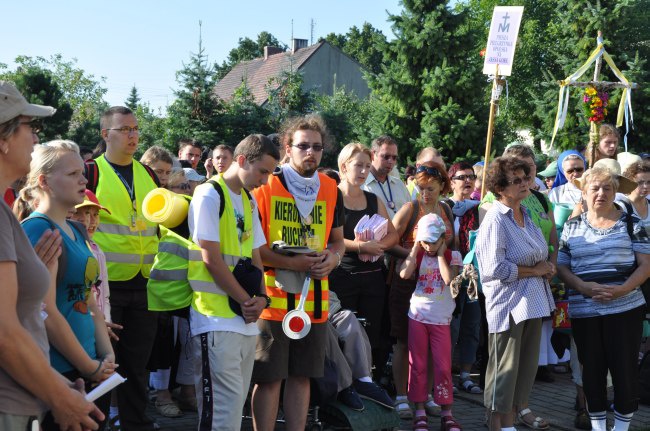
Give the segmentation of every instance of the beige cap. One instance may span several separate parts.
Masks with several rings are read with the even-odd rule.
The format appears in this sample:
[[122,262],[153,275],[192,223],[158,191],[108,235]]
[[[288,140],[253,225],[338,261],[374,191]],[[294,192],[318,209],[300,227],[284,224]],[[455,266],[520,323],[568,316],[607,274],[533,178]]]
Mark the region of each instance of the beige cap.
[[21,115],[33,117],[45,117],[52,116],[56,111],[54,107],[30,104],[18,90],[13,83],[6,81],[0,81],[0,125]]
[[624,194],[628,194],[637,188],[638,185],[633,181],[627,178],[622,176],[621,166],[617,160],[608,158],[604,158],[597,161],[590,170],[587,170],[584,175],[580,178],[573,180],[573,184],[582,190],[584,187],[584,181],[591,169],[598,168],[606,169],[618,179],[619,183],[618,192]]

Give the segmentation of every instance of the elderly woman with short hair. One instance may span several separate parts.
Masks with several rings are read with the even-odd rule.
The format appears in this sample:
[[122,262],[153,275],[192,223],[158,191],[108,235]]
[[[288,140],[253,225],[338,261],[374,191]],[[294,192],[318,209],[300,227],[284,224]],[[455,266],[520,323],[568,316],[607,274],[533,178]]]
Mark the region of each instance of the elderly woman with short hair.
[[601,167],[594,167],[586,173],[580,183],[587,211],[567,221],[562,234],[558,262],[558,274],[569,289],[569,314],[580,361],[583,365],[583,382],[592,429],[606,431],[607,392],[606,385],[607,370],[611,372],[614,388],[615,430],[627,431],[634,411],[638,408],[637,364],[645,302],[639,287],[650,275],[650,243],[646,231],[640,227],[638,218],[626,214],[613,203],[617,192],[627,193],[636,188],[636,184],[626,178],[615,175],[611,170]]
[[542,318],[549,316],[555,307],[548,281],[555,273],[555,266],[549,260],[549,248],[540,228],[534,224],[522,202],[530,193],[529,189],[531,168],[528,163],[513,157],[501,157],[495,159],[488,168],[486,186],[494,195],[496,199],[482,222],[476,241],[476,251],[484,294],[486,298],[486,316],[488,324],[489,361],[487,371],[484,401],[491,413],[490,429],[496,430],[514,427],[514,400],[526,405],[535,379],[540,345]]

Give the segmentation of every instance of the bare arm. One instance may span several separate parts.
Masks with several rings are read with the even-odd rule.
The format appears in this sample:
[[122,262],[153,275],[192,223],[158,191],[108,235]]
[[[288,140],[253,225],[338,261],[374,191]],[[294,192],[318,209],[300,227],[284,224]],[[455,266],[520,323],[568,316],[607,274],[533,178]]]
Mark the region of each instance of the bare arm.
[[97,429],[97,425],[90,416],[91,412],[99,418],[103,418],[102,414],[96,409],[92,403],[85,401],[81,393],[70,388],[63,377],[52,369],[47,359],[32,337],[21,324],[16,313],[18,286],[15,262],[0,262],[0,278],[3,282],[3,287],[0,291],[0,367],[4,370],[19,384],[51,407],[55,419],[63,429],[81,430],[80,424],[89,429]]
[[622,285],[605,285],[597,286],[592,289],[594,293],[593,298],[597,300],[605,301],[615,299],[625,295],[638,287],[650,277],[650,255],[642,253],[635,252],[637,267],[635,270]]
[[[403,237],[407,227],[410,219],[414,210],[412,203],[407,203],[400,208],[398,212],[395,216],[393,220],[394,227],[398,236],[398,240]],[[410,251],[397,243],[389,250],[391,254],[400,258],[405,259],[408,255]]]
[[316,255],[320,258],[320,261],[313,265],[310,270],[311,276],[315,279],[321,279],[325,278],[338,266],[339,260],[339,256],[342,256],[345,250],[343,231],[343,226],[338,226],[340,227],[333,228],[330,233],[327,248]]
[[60,312],[56,304],[56,284],[57,264],[55,263],[48,268],[50,271],[50,286],[44,299],[45,309],[48,316],[45,320],[45,326],[49,342],[83,375],[96,377],[99,372],[95,372],[97,369],[100,361],[95,360],[88,355],[81,345],[64,316]]
[[442,242],[439,248],[438,247],[437,255],[439,267],[440,272],[445,285],[449,285],[455,276],[454,271],[450,266],[446,259],[444,255],[446,250],[446,244],[443,236]]
[[103,369],[100,370],[98,378],[103,380],[109,377],[114,373],[117,366],[115,363],[115,356],[109,336],[103,312],[98,307],[93,293],[90,293],[88,301],[88,307],[93,319],[93,322],[95,326],[95,339],[97,356],[103,360]]
[[409,253],[402,263],[399,269],[399,274],[401,278],[407,280],[411,278],[416,269],[417,257],[418,254],[422,249],[419,241],[416,241]]

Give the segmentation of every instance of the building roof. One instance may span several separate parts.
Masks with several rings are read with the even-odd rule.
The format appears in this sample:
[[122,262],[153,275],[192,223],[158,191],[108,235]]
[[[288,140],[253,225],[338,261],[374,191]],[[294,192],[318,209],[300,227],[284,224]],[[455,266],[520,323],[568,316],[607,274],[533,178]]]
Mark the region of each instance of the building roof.
[[268,56],[267,60],[263,57],[239,63],[226,75],[216,84],[214,91],[217,96],[225,100],[230,100],[236,89],[240,87],[243,81],[246,81],[255,101],[259,105],[264,104],[268,98],[268,94],[266,89],[269,79],[280,75],[285,71],[298,71],[318,49],[327,42],[322,41],[313,45],[298,50],[293,54],[290,52],[284,52]]

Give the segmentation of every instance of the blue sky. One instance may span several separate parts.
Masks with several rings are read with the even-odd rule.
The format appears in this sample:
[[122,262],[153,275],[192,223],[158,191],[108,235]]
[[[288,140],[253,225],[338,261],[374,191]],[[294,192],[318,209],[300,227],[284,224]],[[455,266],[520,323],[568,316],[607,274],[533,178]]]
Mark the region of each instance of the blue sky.
[[310,19],[315,20],[314,41],[330,32],[346,33],[351,26],[361,27],[367,21],[392,39],[392,32],[387,21],[387,11],[396,14],[401,10],[398,0],[329,0],[321,2],[288,0],[264,1],[241,0],[237,1],[186,1],[116,0],[99,2],[90,0],[54,1],[35,0],[29,3],[11,2],[3,5],[3,22],[0,28],[1,51],[0,62],[8,64],[12,70],[15,66],[13,61],[17,55],[48,57],[59,52],[65,60],[77,59],[77,66],[96,77],[105,77],[104,87],[109,90],[105,97],[110,104],[122,104],[135,83],[143,100],[149,102],[153,108],[165,106],[173,101],[173,90],[176,86],[175,74],[197,49],[199,32],[198,21],[202,21],[203,44],[210,62],[222,62],[241,37],[255,38],[260,31],[268,31],[289,46],[293,29],[294,38],[310,39]]

